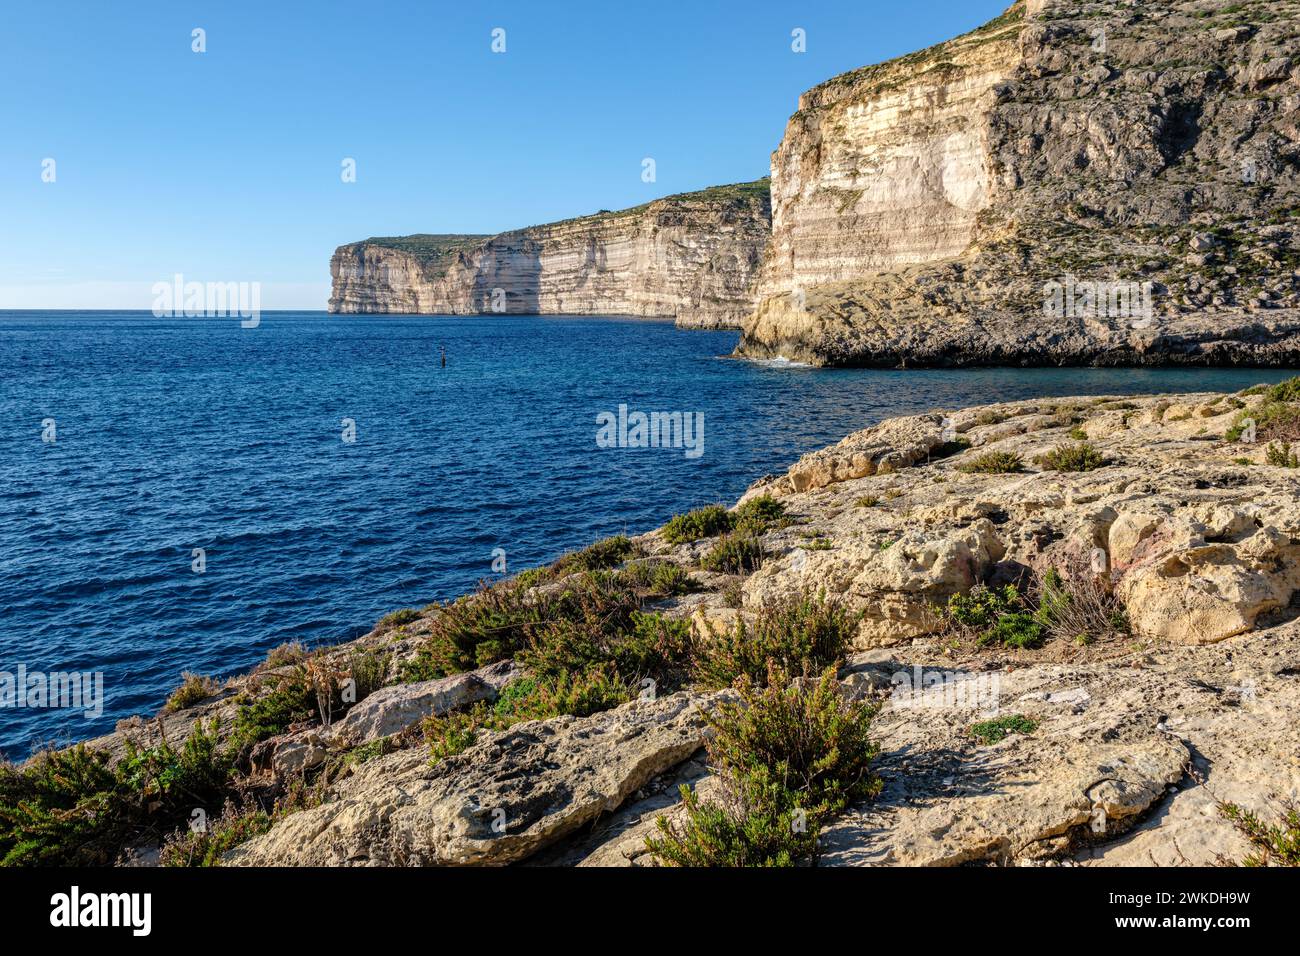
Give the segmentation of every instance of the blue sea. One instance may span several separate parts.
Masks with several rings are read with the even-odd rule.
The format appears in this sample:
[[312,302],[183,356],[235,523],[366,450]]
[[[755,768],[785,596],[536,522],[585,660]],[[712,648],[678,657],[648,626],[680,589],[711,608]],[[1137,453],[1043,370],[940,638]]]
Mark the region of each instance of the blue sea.
[[[94,671],[104,674],[103,714],[32,707],[0,709],[0,752],[19,760],[34,746],[106,733],[123,716],[155,713],[184,670],[220,676],[247,669],[282,642],[330,643],[363,634],[386,611],[452,598],[493,577],[493,549],[502,549],[511,574],[610,534],[650,530],[676,512],[710,502],[732,502],[756,477],[782,471],[802,454],[891,415],[1037,396],[1226,389],[1287,377],[1280,371],[1021,369],[950,371],[829,370],[728,359],[739,333],[680,331],[667,322],[605,318],[521,317],[347,317],[313,313],[267,313],[253,330],[232,319],[155,318],[146,313],[0,312],[0,672]],[[681,448],[598,448],[597,417],[622,405],[631,411],[703,413],[704,454],[689,458]],[[205,552],[202,573],[195,571],[195,548]]]

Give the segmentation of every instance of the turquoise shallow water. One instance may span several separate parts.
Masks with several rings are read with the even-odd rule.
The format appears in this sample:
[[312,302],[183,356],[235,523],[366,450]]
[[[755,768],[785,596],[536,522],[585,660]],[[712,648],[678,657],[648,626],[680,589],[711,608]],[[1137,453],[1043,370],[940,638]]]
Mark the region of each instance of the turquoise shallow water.
[[[228,319],[156,319],[146,313],[6,313],[0,321],[0,671],[102,671],[106,704],[99,718],[48,708],[0,708],[0,752],[22,758],[34,744],[104,733],[122,716],[156,711],[183,669],[218,675],[245,669],[282,641],[331,642],[364,633],[383,612],[453,597],[492,575],[492,549],[502,548],[512,573],[607,534],[642,531],[691,506],[735,499],[754,478],[783,470],[801,454],[890,415],[1036,396],[1229,389],[1287,377],[1287,371],[1154,369],[819,370],[727,360],[738,333],[677,331],[670,323],[619,319],[511,317],[346,317],[312,313],[266,313],[255,330]],[[597,416],[622,404],[633,410],[704,414],[704,452],[692,459],[682,449],[597,447]],[[42,421],[55,419],[56,442],[42,442]],[[192,572],[194,548],[206,550],[206,571]],[[344,418],[355,422],[356,441],[343,442]]]

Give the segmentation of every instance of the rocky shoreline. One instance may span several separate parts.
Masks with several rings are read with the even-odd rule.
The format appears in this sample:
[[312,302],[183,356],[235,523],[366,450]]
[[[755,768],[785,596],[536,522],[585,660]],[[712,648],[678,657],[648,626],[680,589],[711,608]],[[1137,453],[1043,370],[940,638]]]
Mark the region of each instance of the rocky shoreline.
[[[842,698],[879,708],[870,726],[882,790],[827,819],[816,836],[818,865],[1207,865],[1245,855],[1251,846],[1220,808],[1229,803],[1269,817],[1300,794],[1300,547],[1300,380],[1241,393],[1037,400],[889,419],[801,459],[784,474],[759,480],[730,512],[694,513],[634,539],[603,543],[451,605],[399,612],[353,643],[271,663],[150,720],[132,720],[88,746],[109,763],[178,743],[216,717],[214,750],[233,753],[231,792],[263,808],[207,862],[266,865],[653,865],[647,839],[690,814],[676,788],[687,783],[707,805],[720,786],[705,751],[719,709],[735,696],[688,668],[655,694],[634,683],[577,707],[552,686],[548,711],[509,710],[544,682],[548,658],[483,643],[516,610],[574,592],[601,601],[621,587],[656,628],[704,647],[734,633],[757,639],[764,610],[821,595],[849,611],[853,627],[837,673]],[[271,719],[288,686],[319,680],[362,688],[358,700]],[[157,863],[162,833],[137,824],[119,862]],[[477,629],[476,660],[453,665],[440,639]],[[977,600],[1005,604],[992,628],[954,614]],[[487,595],[500,595],[488,628],[476,622]],[[530,597],[511,606],[502,587]]]

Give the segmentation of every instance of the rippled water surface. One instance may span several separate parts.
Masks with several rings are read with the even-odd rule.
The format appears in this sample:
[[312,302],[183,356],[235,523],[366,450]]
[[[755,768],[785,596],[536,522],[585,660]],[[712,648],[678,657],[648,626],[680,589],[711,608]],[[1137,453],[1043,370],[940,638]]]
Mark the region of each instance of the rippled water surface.
[[[155,712],[183,669],[222,676],[246,668],[282,641],[331,642],[362,633],[386,611],[453,597],[491,574],[491,550],[503,547],[512,573],[607,534],[652,528],[682,508],[735,499],[755,477],[783,470],[801,454],[890,415],[1043,395],[1230,389],[1286,377],[1280,372],[1183,370],[832,371],[727,360],[738,333],[677,331],[670,323],[615,319],[510,317],[339,317],[316,313],[271,313],[253,330],[235,320],[161,319],[134,313],[8,313],[0,315],[0,671],[102,670],[107,703],[100,719],[52,709],[0,709],[0,750],[17,759],[41,741],[76,739],[109,730],[124,715]],[[694,460],[673,449],[601,449],[595,443],[597,415],[623,404],[634,410],[704,413],[704,454]],[[194,548],[206,549],[206,572],[191,570]],[[57,441],[42,442],[44,419],[55,419]],[[355,420],[356,442],[342,441],[343,419]]]

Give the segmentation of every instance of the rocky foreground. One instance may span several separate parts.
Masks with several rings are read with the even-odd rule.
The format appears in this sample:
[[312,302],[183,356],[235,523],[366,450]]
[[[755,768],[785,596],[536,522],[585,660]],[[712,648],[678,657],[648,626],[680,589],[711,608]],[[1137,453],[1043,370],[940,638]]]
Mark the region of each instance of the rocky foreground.
[[[743,499],[782,517],[754,532],[762,553],[737,573],[710,570],[721,539],[711,534],[679,544],[678,522],[628,542],[640,563],[691,584],[643,603],[706,642],[785,598],[818,591],[852,609],[856,632],[837,676],[843,698],[880,705],[871,727],[882,791],[836,812],[817,835],[818,865],[1048,864],[1197,866],[1242,858],[1249,846],[1220,808],[1233,803],[1272,821],[1300,790],[1300,464],[1291,446],[1300,438],[1300,381],[1231,395],[1036,400],[888,420],[801,459],[786,474],[757,482]],[[360,653],[384,664],[360,699],[325,727],[317,714],[243,746],[241,788],[276,794],[310,785],[314,796],[287,805],[222,846],[211,862],[265,865],[424,865],[437,864],[652,865],[656,819],[683,820],[680,785],[689,784],[706,804],[720,787],[704,750],[713,714],[736,693],[685,679],[674,693],[647,694],[496,729],[480,720],[529,679],[520,658],[418,680],[435,633],[465,604],[395,614],[359,641],[294,662],[278,662],[150,722],[132,721],[90,746],[114,755],[183,737],[195,720],[220,715],[223,741],[243,733],[294,672],[334,673]],[[1075,608],[1106,607],[1107,620],[1084,616],[1024,642],[954,625],[943,610],[964,596],[1004,592],[1009,584],[1044,603],[1057,570]],[[514,583],[539,595],[582,577],[571,557]],[[139,839],[126,855],[142,863],[157,859],[157,841]],[[481,723],[454,746],[459,721],[475,713]]]

